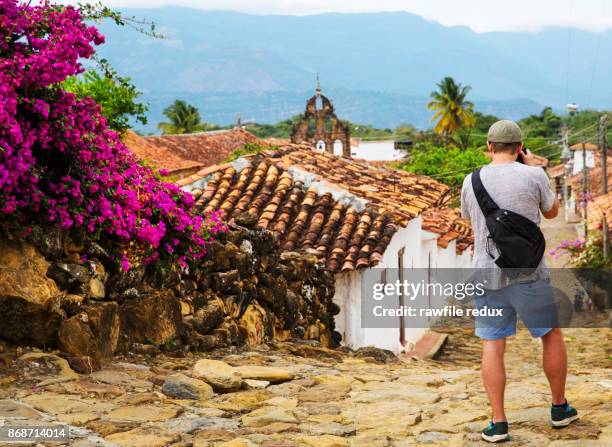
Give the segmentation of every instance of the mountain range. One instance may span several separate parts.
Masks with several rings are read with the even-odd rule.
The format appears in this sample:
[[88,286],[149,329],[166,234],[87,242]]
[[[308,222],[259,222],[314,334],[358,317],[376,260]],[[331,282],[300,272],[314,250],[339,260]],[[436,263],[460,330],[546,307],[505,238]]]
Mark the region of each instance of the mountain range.
[[313,94],[318,72],[324,92],[332,99],[340,118],[384,128],[409,123],[421,128],[431,126],[431,113],[426,107],[429,93],[444,76],[453,76],[457,81],[472,87],[469,97],[479,111],[515,119],[540,111],[546,104],[562,110],[570,100],[589,108],[610,108],[612,104],[612,59],[604,57],[612,53],[612,31],[597,33],[565,28],[549,28],[536,33],[520,32],[475,33],[466,27],[447,27],[405,12],[388,13],[328,14],[301,16],[275,15],[253,15],[222,11],[207,11],[177,7],[122,10],[123,14],[153,21],[164,38],[158,40],[129,28],[106,23],[99,25],[108,42],[97,50],[123,75],[130,76],[150,105],[150,124],[141,130],[155,131],[155,125],[163,119],[162,109],[177,98],[182,98],[198,107],[204,120],[227,125],[240,113],[244,120],[273,123],[302,111],[307,98]]

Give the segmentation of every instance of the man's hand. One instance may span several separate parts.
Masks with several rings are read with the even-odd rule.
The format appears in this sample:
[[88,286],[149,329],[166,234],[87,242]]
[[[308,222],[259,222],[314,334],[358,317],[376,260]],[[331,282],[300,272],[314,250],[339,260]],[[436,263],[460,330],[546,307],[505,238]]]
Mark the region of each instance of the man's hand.
[[530,151],[526,148],[523,148],[519,154],[519,157],[522,157],[524,164],[531,166],[539,166],[539,165],[532,152]]

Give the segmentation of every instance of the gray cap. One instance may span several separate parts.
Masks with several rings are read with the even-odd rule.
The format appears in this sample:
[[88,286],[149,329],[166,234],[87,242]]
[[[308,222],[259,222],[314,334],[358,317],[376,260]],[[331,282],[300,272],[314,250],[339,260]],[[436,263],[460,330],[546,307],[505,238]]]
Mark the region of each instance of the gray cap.
[[522,136],[520,128],[514,121],[508,120],[501,120],[494,123],[489,129],[487,139],[489,142],[504,143],[518,143],[522,142]]

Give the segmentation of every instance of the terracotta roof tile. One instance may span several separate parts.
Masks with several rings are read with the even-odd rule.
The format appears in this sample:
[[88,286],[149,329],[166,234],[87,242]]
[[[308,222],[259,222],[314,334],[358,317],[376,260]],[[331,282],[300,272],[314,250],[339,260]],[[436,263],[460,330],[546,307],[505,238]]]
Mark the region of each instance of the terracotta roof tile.
[[[597,196],[601,194],[602,190],[602,182],[601,153],[597,152],[595,155],[595,168],[589,169],[588,174],[589,193],[593,196]],[[569,176],[569,183],[580,198],[582,190],[583,175],[581,171],[578,174]],[[607,159],[608,172],[607,177],[608,190],[612,189],[612,154],[608,150]]]
[[559,177],[564,175],[564,164],[562,163],[549,168],[547,171],[550,177],[553,178]]
[[588,227],[593,230],[601,230],[602,218],[605,214],[609,231],[612,231],[612,192],[607,193],[607,194],[596,197],[592,202],[588,204],[587,210],[588,218],[587,216]]
[[590,142],[580,142],[574,144],[570,146],[570,150],[583,150],[583,146],[587,151],[597,151],[599,146]]
[[[139,137],[147,147],[164,155],[159,166],[166,164],[172,159],[179,159],[201,166],[211,166],[222,162],[227,159],[232,152],[248,143],[255,143],[267,145],[267,143],[245,130],[238,128],[233,129],[189,134]],[[137,153],[137,146],[133,151]],[[131,150],[130,144],[126,143]]]
[[448,187],[429,178],[406,173],[378,169],[364,164],[313,151],[306,145],[289,145],[279,150],[243,159],[196,174],[179,183],[194,194],[197,207],[204,213],[217,209],[221,211],[223,220],[231,220],[244,211],[256,216],[258,226],[269,230],[276,234],[284,250],[313,250],[326,268],[332,271],[347,271],[375,265],[380,261],[385,250],[398,228],[429,207],[442,205],[448,196]]
[[471,226],[468,220],[461,218],[461,214],[459,209],[443,208],[433,208],[425,211],[422,216],[422,226],[424,230],[440,235],[437,241],[439,247],[446,248],[451,241],[456,240],[456,250],[458,254],[462,253],[468,248],[473,245],[473,235]]
[[388,211],[396,217],[401,225],[405,225],[413,218],[429,207],[438,206],[449,199],[449,190],[447,186],[428,177],[416,175],[401,171],[378,168],[367,163],[335,156],[329,153],[312,150],[309,146],[299,145],[288,145],[271,154],[268,158],[286,169],[291,168],[299,168],[351,193],[368,201],[370,205],[380,212]]
[[165,146],[154,143],[147,138],[140,136],[132,131],[128,130],[123,138],[125,144],[139,159],[152,164],[155,168],[162,169],[167,169],[172,174],[176,174],[185,173],[189,174],[201,168],[202,164],[192,160],[182,158],[175,154]]

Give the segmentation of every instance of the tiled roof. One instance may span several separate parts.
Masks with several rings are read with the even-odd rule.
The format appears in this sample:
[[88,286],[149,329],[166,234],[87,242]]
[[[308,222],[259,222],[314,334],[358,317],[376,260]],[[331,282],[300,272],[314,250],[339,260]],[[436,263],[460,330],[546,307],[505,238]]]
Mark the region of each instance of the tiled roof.
[[184,159],[176,155],[163,145],[155,144],[147,138],[140,136],[132,131],[128,130],[123,138],[125,144],[139,159],[151,164],[156,168],[161,169],[167,169],[171,174],[175,174],[183,172],[190,174],[202,167],[202,164],[192,160]]
[[144,138],[150,143],[156,146],[164,148],[173,154],[185,160],[193,160],[204,166],[211,166],[222,162],[227,159],[234,150],[242,147],[247,143],[258,143],[263,145],[267,144],[246,130],[239,128],[232,128],[234,129],[189,134],[175,135],[149,136]]
[[556,165],[548,169],[548,173],[551,178],[554,178],[559,177],[564,175],[564,164],[562,163],[557,165]]
[[595,144],[588,142],[580,142],[570,146],[570,150],[582,150],[584,144],[584,148],[588,151],[597,151],[599,147]]
[[356,196],[366,199],[370,205],[380,212],[389,211],[402,226],[426,209],[443,203],[450,198],[450,192],[447,186],[428,177],[416,175],[402,171],[377,168],[367,163],[334,156],[328,153],[316,151],[307,146],[299,145],[289,145],[269,155],[271,160],[278,160],[278,164],[286,169],[292,167],[301,169],[309,173],[319,176],[326,181],[348,191]]
[[588,204],[587,210],[588,216],[587,218],[589,229],[600,229],[603,215],[605,214],[608,225],[609,231],[612,231],[612,191],[606,194],[595,198],[592,202]]
[[461,218],[460,210],[455,208],[432,208],[425,211],[422,216],[422,226],[424,230],[440,235],[437,241],[439,247],[446,248],[451,241],[456,240],[456,250],[458,254],[462,253],[468,248],[473,245],[473,236],[471,227],[469,220]]
[[219,208],[225,220],[230,220],[245,211],[256,217],[259,227],[271,230],[279,239],[285,251],[314,250],[322,264],[331,271],[347,271],[375,265],[379,262],[394,233],[426,208],[443,204],[448,195],[448,187],[431,179],[406,173],[379,169],[325,153],[317,152],[305,145],[288,145],[277,151],[271,151],[240,159],[233,163],[209,168],[177,183],[193,193],[197,206],[205,213]]
[[[597,196],[601,194],[602,190],[602,178],[601,159],[602,157],[600,152],[595,152],[595,167],[588,170],[588,179],[589,191],[592,196]],[[583,178],[583,173],[579,172],[578,174],[569,176],[569,182],[574,190],[580,195],[582,190]],[[608,151],[607,158],[607,178],[608,190],[612,190],[612,155]]]

